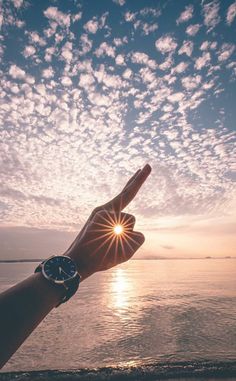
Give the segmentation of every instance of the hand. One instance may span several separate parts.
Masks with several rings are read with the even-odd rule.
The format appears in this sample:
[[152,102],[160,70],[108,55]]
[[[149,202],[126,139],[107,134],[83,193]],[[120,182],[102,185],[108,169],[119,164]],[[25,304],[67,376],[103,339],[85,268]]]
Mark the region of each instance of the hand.
[[[151,172],[151,167],[147,164],[142,170],[138,170],[131,178],[120,193],[113,199],[107,203],[94,209],[83,228],[65,254],[69,256],[76,262],[79,272],[83,279],[98,271],[106,270],[131,258],[136,251],[143,243],[145,239],[142,233],[133,231],[135,223],[135,217],[122,211],[133,199]],[[124,230],[119,234],[114,233],[114,226],[117,224],[121,225]]]

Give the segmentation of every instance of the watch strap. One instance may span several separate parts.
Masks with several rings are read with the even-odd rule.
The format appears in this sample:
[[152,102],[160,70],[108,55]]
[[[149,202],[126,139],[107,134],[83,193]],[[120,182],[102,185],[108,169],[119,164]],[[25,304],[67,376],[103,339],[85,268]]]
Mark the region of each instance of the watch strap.
[[77,272],[77,274],[74,278],[64,281],[64,283],[62,285],[65,289],[66,292],[64,296],[56,307],[57,307],[61,304],[66,302],[67,301],[75,294],[78,289],[80,281],[80,276]]

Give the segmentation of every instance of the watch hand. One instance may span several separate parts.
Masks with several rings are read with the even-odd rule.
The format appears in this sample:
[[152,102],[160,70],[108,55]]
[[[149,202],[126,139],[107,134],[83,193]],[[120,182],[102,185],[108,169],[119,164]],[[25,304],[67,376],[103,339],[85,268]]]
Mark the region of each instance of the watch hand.
[[69,277],[71,276],[67,273],[61,268],[60,267],[61,271],[62,272]]

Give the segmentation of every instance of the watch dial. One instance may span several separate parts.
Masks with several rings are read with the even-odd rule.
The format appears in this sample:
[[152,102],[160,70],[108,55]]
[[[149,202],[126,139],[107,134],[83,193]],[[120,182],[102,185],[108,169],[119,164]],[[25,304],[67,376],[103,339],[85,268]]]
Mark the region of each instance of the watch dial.
[[53,280],[58,281],[64,281],[74,277],[77,272],[76,266],[72,260],[68,257],[62,256],[56,256],[47,260],[44,265],[44,271],[47,277]]

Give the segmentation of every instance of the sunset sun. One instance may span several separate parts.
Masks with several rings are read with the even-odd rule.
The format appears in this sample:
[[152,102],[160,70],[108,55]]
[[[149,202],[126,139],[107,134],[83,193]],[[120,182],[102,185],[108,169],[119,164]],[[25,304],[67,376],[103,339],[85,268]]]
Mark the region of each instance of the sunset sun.
[[124,230],[122,225],[118,224],[116,226],[115,224],[113,231],[114,229],[114,233],[117,235],[120,235],[123,231]]

